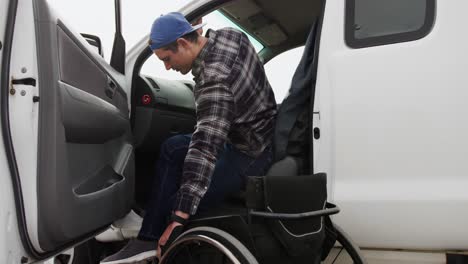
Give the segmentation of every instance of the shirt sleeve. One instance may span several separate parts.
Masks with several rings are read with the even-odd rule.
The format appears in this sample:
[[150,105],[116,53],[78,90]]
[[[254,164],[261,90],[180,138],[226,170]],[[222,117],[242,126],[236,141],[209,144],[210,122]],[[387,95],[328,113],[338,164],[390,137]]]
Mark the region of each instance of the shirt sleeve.
[[176,196],[174,210],[178,210],[192,215],[196,213],[200,201],[205,194],[209,187],[218,155],[223,149],[229,133],[234,114],[234,100],[231,90],[224,84],[217,82],[207,82],[201,87],[197,87],[196,98],[197,123],[195,132],[193,134],[187,155],[185,159],[181,184]]

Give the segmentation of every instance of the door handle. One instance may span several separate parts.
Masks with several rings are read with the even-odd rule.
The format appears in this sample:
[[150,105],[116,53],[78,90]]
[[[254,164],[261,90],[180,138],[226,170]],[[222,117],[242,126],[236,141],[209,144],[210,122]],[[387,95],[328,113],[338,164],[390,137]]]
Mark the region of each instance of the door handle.
[[107,85],[105,89],[105,93],[108,97],[112,99],[115,93],[117,86],[113,80],[109,77],[107,77]]

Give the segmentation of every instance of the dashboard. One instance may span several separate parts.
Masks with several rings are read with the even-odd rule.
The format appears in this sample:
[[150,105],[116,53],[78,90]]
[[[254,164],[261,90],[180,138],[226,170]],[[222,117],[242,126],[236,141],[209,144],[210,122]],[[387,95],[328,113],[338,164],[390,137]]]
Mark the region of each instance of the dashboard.
[[140,75],[136,83],[135,102],[134,100],[135,107],[133,134],[135,138],[135,145],[138,150],[146,152],[158,152],[161,144],[166,139],[174,135],[192,133],[194,129],[196,122],[195,102],[193,93],[194,85],[194,81],[184,80],[170,80],[144,75]]

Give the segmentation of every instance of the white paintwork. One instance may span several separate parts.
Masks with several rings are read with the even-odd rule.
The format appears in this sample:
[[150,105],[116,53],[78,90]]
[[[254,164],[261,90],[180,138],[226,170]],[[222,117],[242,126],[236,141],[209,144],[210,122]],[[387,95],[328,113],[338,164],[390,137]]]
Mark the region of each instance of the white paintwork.
[[[32,1],[18,1],[18,5],[12,51],[12,58],[10,70],[10,74],[14,79],[29,78],[33,78],[37,80],[36,87],[24,85],[14,85],[13,87],[16,91],[15,95],[10,95],[9,100],[10,126],[13,144],[15,151],[16,160],[20,177],[22,192],[25,208],[26,219],[28,234],[36,250],[43,252],[38,243],[37,218],[37,152],[39,104],[33,102],[32,97],[38,95],[40,83],[38,82],[36,44]],[[24,67],[27,71],[25,73],[21,72]],[[24,91],[26,95],[20,95]]]
[[[21,257],[26,255],[21,244],[21,240],[19,234],[16,215],[16,211],[13,191],[11,179],[9,176],[10,172],[4,148],[3,141],[2,139],[0,142],[0,201],[1,204],[0,209],[0,263],[13,264],[20,263]],[[0,138],[3,137],[1,129],[0,130]],[[0,8],[3,8],[3,3],[0,3]],[[4,28],[0,26],[0,31]],[[1,14],[4,10],[0,10]],[[3,31],[0,32],[3,36]]]
[[321,92],[316,104],[321,114],[321,144],[318,155],[317,170],[328,172],[331,197],[343,210],[333,219],[344,228],[360,246],[378,248],[431,249],[468,249],[468,243],[468,163],[466,159],[468,155],[468,124],[464,119],[468,112],[468,52],[468,35],[459,26],[468,24],[468,20],[463,11],[468,8],[468,2],[463,0],[437,1],[437,15],[434,27],[429,35],[420,40],[390,45],[360,49],[352,49],[346,46],[344,40],[344,1],[328,1],[322,34],[317,88]]
[[[3,142],[2,130],[0,129],[0,179],[0,240],[0,263],[11,264],[21,263],[21,257],[26,255],[23,249],[18,229],[15,204],[11,178],[9,177],[10,172]],[[8,8],[8,0],[0,0],[0,17],[6,20]],[[0,24],[0,39],[3,45],[5,44],[4,37],[6,24],[4,22]],[[3,56],[4,46],[0,52],[0,63]],[[1,69],[1,63],[0,65],[0,71]]]
[[[15,204],[11,180],[9,177],[0,177],[0,199],[1,203],[0,218],[0,263],[13,264],[20,263],[21,257],[26,255],[22,247],[17,224]],[[0,172],[2,176],[9,176],[9,169],[5,153],[2,148],[0,152]],[[0,136],[2,136],[2,132],[0,130]],[[3,148],[3,143],[1,145]]]

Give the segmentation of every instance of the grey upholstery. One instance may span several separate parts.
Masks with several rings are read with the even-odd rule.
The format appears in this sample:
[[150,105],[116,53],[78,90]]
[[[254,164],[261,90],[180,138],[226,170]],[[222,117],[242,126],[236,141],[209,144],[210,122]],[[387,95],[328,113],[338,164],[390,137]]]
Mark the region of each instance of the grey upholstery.
[[288,156],[283,159],[274,163],[270,168],[268,172],[267,171],[267,176],[289,176],[298,175],[299,168],[297,159],[294,158],[290,156]]

